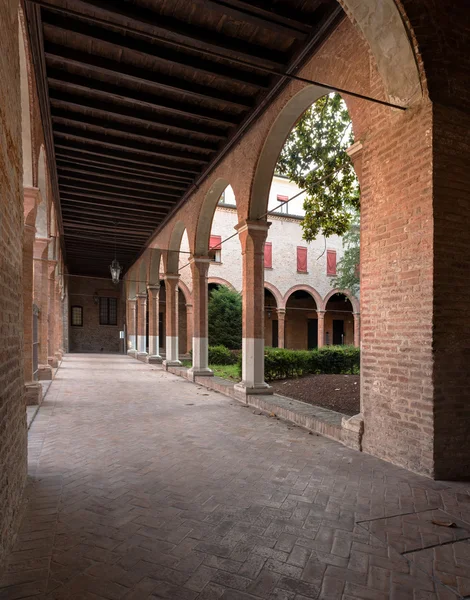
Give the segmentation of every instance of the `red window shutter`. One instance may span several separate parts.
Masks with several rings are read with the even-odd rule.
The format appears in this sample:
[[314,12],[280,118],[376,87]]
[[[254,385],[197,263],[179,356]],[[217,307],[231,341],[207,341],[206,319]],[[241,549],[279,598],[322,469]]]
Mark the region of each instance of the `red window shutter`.
[[336,275],[336,251],[334,250],[327,250],[327,275]]
[[289,197],[285,195],[279,195],[278,193],[277,198],[277,200],[280,202],[285,202],[289,200]]
[[264,267],[267,268],[272,268],[272,244],[271,242],[267,242],[265,243],[264,252]]
[[222,242],[221,236],[210,235],[210,239],[209,244],[209,249],[212,250],[220,250],[221,248],[221,240]]
[[297,247],[297,271],[302,272],[307,272],[307,248],[305,247]]

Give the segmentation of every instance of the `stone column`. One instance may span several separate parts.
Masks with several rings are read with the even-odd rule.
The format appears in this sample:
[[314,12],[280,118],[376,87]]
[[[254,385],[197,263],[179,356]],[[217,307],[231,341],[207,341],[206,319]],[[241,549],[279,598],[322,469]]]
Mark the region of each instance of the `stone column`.
[[36,230],[35,223],[37,209],[37,205],[39,201],[39,190],[36,188],[24,188],[24,224],[23,247],[23,314],[24,324],[23,328],[24,334],[24,368],[25,396],[27,405],[35,405],[40,404],[42,397],[42,388],[41,384],[33,380],[33,310],[34,276],[33,266],[34,244]]
[[236,392],[241,397],[254,394],[272,394],[272,389],[264,380],[264,245],[270,223],[259,221],[244,221],[235,226],[238,231],[242,249],[243,277],[243,331],[242,350],[243,354],[242,371],[242,381],[234,387]]
[[127,299],[127,328],[128,348],[127,353],[132,356],[136,356],[137,351],[136,346],[136,298],[132,299]]
[[158,364],[162,363],[162,358],[159,353],[159,298],[160,284],[158,283],[153,285],[148,286],[149,317],[148,315],[149,323],[149,351],[148,362],[151,364]]
[[187,349],[192,348],[193,328],[193,321],[194,317],[193,308],[193,304],[186,304],[186,325],[187,333],[186,337],[187,345]]
[[146,336],[147,330],[147,293],[138,293],[136,297],[137,299],[137,358],[144,361],[148,355],[147,350],[147,340]]
[[278,321],[278,348],[285,348],[285,325],[286,309],[277,309]]
[[58,280],[56,283],[56,292],[55,296],[56,300],[56,312],[55,317],[56,321],[55,328],[56,332],[55,341],[55,356],[60,363],[63,357],[63,309],[62,292],[62,288]]
[[190,263],[192,272],[193,296],[193,319],[192,356],[193,365],[188,374],[193,381],[196,376],[212,376],[213,372],[208,368],[208,289],[207,276],[210,263],[209,257],[194,256],[190,259]]
[[317,310],[318,324],[318,334],[317,332],[318,338],[318,348],[324,347],[325,343],[325,333],[324,324],[325,312],[327,311]]
[[39,346],[38,369],[38,376],[39,380],[47,380],[52,379],[52,368],[48,363],[48,330],[49,296],[48,289],[49,285],[48,276],[48,247],[50,240],[46,238],[37,238],[36,236],[34,243],[33,264],[34,262],[34,300],[40,311],[39,316]]
[[354,323],[354,346],[356,347],[360,347],[360,313],[353,313]]
[[55,353],[56,348],[55,345],[56,340],[55,337],[55,328],[57,316],[56,311],[56,291],[55,272],[57,261],[55,260],[48,260],[48,287],[49,291],[48,332],[48,364],[53,368],[57,368],[59,363]]
[[164,367],[167,368],[170,366],[182,366],[179,360],[178,347],[178,287],[179,275],[169,273],[164,275],[166,296],[166,356],[163,362]]

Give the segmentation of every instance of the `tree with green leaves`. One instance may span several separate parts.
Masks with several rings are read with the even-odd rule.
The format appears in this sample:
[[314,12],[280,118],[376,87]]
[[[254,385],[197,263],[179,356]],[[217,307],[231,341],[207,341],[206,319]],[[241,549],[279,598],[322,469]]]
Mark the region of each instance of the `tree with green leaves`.
[[214,289],[210,294],[208,309],[208,322],[209,346],[216,346],[223,345],[230,349],[240,349],[242,345],[242,299],[240,294],[223,285]]
[[276,172],[287,177],[301,188],[306,190],[306,198],[304,202],[305,216],[302,222],[303,237],[308,243],[321,235],[328,237],[334,234],[342,236],[348,231],[355,212],[359,209],[360,201],[359,186],[351,160],[346,151],[354,140],[351,121],[346,105],[339,94],[332,93],[317,100],[300,118],[288,137],[279,157]]
[[337,275],[333,280],[333,285],[340,289],[349,289],[355,296],[359,291],[360,239],[360,217],[357,211],[353,217],[349,230],[343,235],[343,243],[344,253],[337,266]]

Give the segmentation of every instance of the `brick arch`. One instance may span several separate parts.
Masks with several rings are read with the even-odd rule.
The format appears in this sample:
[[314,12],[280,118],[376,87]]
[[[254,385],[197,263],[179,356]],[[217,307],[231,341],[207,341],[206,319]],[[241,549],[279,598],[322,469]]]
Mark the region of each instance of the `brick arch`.
[[216,277],[209,277],[207,281],[208,281],[208,284],[215,284],[222,285],[234,291],[236,291],[236,289],[231,283],[226,280],[222,278]]
[[207,255],[209,245],[209,241],[213,218],[220,196],[230,184],[228,179],[219,176],[211,185],[203,200],[198,216],[195,243],[195,256],[203,256]]
[[284,295],[283,301],[284,303],[284,307],[286,306],[290,296],[297,291],[304,291],[310,294],[314,300],[316,305],[316,310],[325,310],[324,307],[325,306],[322,298],[320,294],[311,286],[302,284],[298,284],[290,288]]
[[44,145],[41,145],[38,162],[38,187],[40,191],[40,195],[36,219],[36,233],[37,237],[44,238],[48,238],[48,222],[49,218],[48,213],[48,199],[47,176],[47,170],[45,150]]
[[142,257],[138,265],[138,268],[136,269],[137,279],[136,285],[137,293],[142,294],[146,292],[148,272],[149,262],[149,255],[146,251]]
[[360,313],[360,308],[358,299],[348,290],[346,290],[335,288],[328,293],[323,300],[325,308],[326,309],[327,302],[336,294],[339,293],[345,296],[350,300],[354,313]]
[[185,298],[185,303],[188,304],[192,304],[192,295],[189,289],[185,283],[181,280],[179,280],[178,283],[178,288],[183,294]]
[[164,265],[166,273],[177,273],[179,265],[179,252],[183,236],[186,229],[186,225],[183,221],[179,220],[174,225],[170,235],[167,251],[164,254]]
[[285,308],[285,304],[284,299],[282,295],[279,291],[274,285],[270,283],[265,281],[264,284],[265,289],[269,290],[275,298],[277,307],[279,309],[283,309]]
[[160,268],[161,256],[162,254],[160,248],[149,248],[149,255],[148,282],[150,285],[154,285],[159,284],[160,278]]
[[125,280],[126,295],[127,299],[131,300],[135,299],[136,295],[137,288],[135,274],[135,266],[128,271],[126,275]]

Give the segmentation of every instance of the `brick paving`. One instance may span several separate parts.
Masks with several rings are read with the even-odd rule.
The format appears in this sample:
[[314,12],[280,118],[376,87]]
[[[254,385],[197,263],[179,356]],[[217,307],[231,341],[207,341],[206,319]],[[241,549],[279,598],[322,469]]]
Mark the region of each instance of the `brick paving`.
[[[17,542],[0,579],[0,599],[140,600],[165,598],[179,600],[304,600],[311,598],[330,600],[453,600],[470,593],[470,543],[465,538],[470,516],[470,485],[428,480],[278,420],[261,415],[231,399],[124,355],[67,355],[30,430],[29,484],[25,494],[25,512]],[[430,523],[431,517],[441,521],[452,519],[458,527],[449,529]]]

